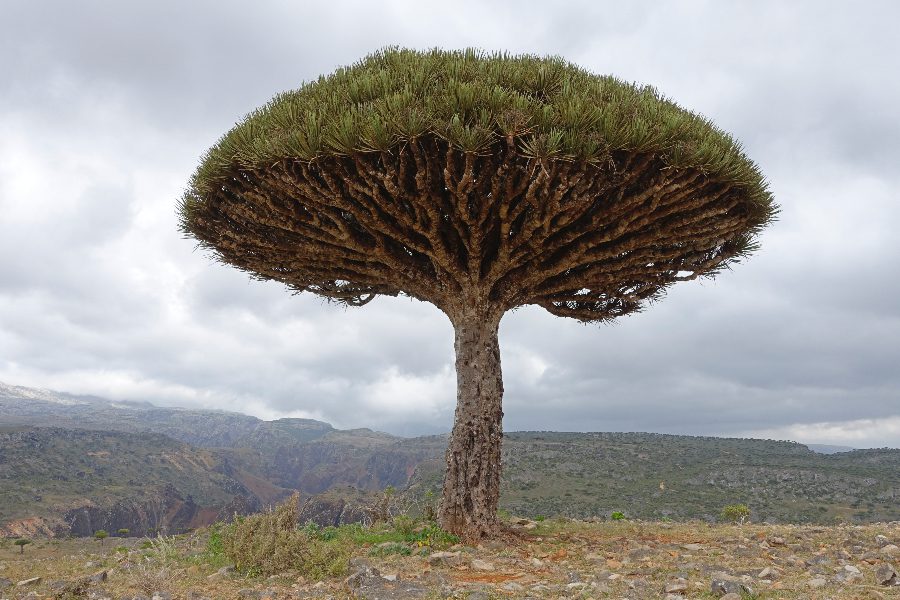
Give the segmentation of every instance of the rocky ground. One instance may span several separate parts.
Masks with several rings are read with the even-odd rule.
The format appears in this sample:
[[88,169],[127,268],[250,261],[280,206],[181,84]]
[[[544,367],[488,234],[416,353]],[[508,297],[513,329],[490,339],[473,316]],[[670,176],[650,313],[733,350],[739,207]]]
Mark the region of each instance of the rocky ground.
[[93,540],[48,540],[27,546],[22,554],[10,542],[0,546],[0,595],[1,599],[78,598],[122,600],[243,599],[449,599],[488,600],[506,598],[595,598],[663,598],[670,600],[694,598],[780,598],[825,599],[900,598],[900,523],[861,526],[841,525],[829,527],[797,526],[680,524],[638,522],[512,521],[503,538],[477,547],[455,546],[441,552],[392,542],[356,548],[345,578],[311,582],[292,572],[262,579],[210,562],[203,552],[203,533],[150,547],[146,539],[107,540],[103,546]]

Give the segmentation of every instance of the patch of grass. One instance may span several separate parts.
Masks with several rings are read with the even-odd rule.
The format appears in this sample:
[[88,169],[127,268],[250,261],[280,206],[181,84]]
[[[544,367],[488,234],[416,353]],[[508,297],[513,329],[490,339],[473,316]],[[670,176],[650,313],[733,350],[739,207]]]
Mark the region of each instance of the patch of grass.
[[293,569],[312,580],[346,575],[351,549],[350,545],[336,536],[329,539],[324,539],[308,528],[296,527],[299,496],[295,494],[292,498],[270,511],[254,515],[238,520],[222,532],[221,540],[225,556],[232,561],[237,569],[253,576],[278,574]]
[[226,554],[223,539],[224,532],[231,526],[223,523],[216,523],[209,528],[209,535],[206,544],[205,551],[200,557],[206,562],[215,567],[220,567],[225,566],[228,562],[228,558]]
[[149,545],[141,548],[150,550],[149,554],[164,562],[171,562],[177,560],[180,556],[176,535],[168,537],[159,534],[156,538],[148,539]]
[[458,537],[443,530],[434,522],[421,522],[407,517],[396,519],[390,524],[380,523],[368,527],[358,524],[349,524],[338,527],[332,527],[320,528],[313,524],[306,524],[302,530],[311,536],[323,541],[343,541],[355,546],[375,546],[389,542],[402,543],[439,550],[459,543]]
[[409,545],[398,542],[389,542],[375,547],[368,553],[372,556],[386,556],[394,554],[404,556],[409,556],[412,554],[412,550]]

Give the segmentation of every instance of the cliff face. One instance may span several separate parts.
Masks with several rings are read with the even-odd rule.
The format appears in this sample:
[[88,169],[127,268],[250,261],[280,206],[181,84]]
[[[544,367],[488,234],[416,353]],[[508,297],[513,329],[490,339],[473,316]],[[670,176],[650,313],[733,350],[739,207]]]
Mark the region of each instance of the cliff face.
[[336,526],[352,523],[371,523],[373,519],[372,508],[376,503],[378,494],[363,492],[355,488],[337,488],[309,498],[301,504],[298,514],[298,523],[303,524],[311,522],[321,527]]
[[167,485],[149,497],[120,500],[111,506],[105,507],[91,504],[68,510],[63,517],[64,525],[55,533],[79,536],[91,536],[95,531],[103,529],[113,534],[121,529],[129,529],[129,535],[144,536],[178,533],[208,525],[221,520],[229,520],[236,514],[249,514],[262,508],[257,499],[237,496],[224,506],[203,507],[197,504],[191,496],[184,497],[174,486]]
[[232,469],[226,459],[209,450],[197,449],[159,434],[0,426],[0,535],[91,535],[100,528],[112,533],[126,528],[134,535],[182,531],[255,510],[286,495],[283,490],[269,483],[261,497],[239,479],[228,474]]

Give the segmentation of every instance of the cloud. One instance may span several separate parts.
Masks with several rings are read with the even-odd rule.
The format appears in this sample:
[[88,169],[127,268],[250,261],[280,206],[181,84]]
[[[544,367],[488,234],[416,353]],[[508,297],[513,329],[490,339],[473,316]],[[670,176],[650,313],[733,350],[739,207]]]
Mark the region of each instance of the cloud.
[[385,45],[477,47],[563,56],[589,69],[657,86],[662,92],[734,133],[765,172],[782,207],[781,220],[763,234],[761,252],[716,280],[677,285],[663,301],[612,326],[584,326],[527,306],[506,316],[501,324],[506,429],[623,430],[778,437],[853,445],[900,445],[894,423],[900,416],[900,284],[895,276],[899,238],[900,125],[894,115],[900,80],[891,77],[900,47],[891,29],[899,10],[890,2],[827,7],[814,2],[733,4],[703,1],[674,4],[575,2],[560,6],[536,3],[291,3],[175,2],[113,3],[10,3],[0,29],[0,277],[0,381],[127,399],[245,411],[262,417],[313,416],[344,427],[370,427],[403,433],[448,431],[455,399],[452,329],[445,316],[429,305],[403,298],[382,298],[361,309],[344,309],[213,263],[178,233],[174,206],[202,153],[242,115],[275,95]]
[[821,443],[854,447],[897,447],[897,441],[900,437],[900,415],[880,419],[861,419],[839,422],[800,423],[780,427],[745,432],[745,436],[772,439],[787,439],[799,441],[803,443]]

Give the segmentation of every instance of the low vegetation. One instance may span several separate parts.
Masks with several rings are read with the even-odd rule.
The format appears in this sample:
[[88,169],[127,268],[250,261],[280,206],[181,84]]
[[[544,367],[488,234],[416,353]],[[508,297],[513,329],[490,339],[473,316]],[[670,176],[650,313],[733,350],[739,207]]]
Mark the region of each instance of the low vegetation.
[[294,569],[304,576],[317,579],[342,576],[346,573],[351,546],[336,538],[330,538],[313,529],[297,527],[297,515],[299,498],[296,494],[288,501],[269,511],[247,517],[240,517],[232,524],[225,528],[210,550],[221,546],[222,551],[238,570],[253,575],[272,575]]
[[721,520],[725,522],[738,523],[743,524],[750,516],[751,512],[749,508],[746,504],[732,504],[724,507],[721,514]]
[[[42,598],[132,598],[136,596],[207,599],[232,598],[435,599],[568,598],[662,598],[669,592],[679,598],[714,598],[727,589],[759,600],[890,598],[900,591],[893,569],[900,560],[900,523],[824,526],[648,522],[632,519],[579,521],[556,517],[539,521],[506,516],[502,539],[467,547],[429,521],[404,515],[367,526],[318,527],[294,522],[296,503],[292,501],[261,514],[183,535],[120,539],[118,547],[102,547],[90,539],[36,540],[24,557],[10,539],[0,543],[0,598],[30,593]],[[41,581],[17,587],[16,583],[41,576]]]

